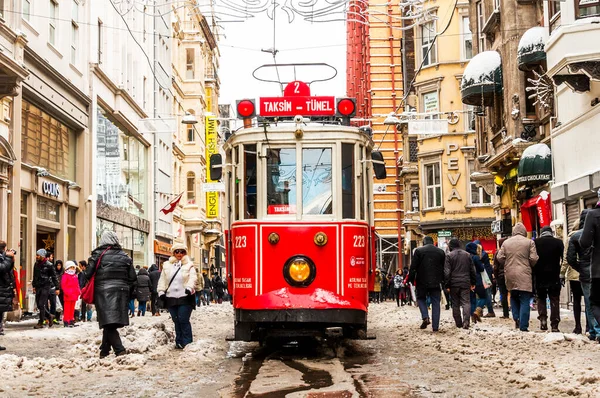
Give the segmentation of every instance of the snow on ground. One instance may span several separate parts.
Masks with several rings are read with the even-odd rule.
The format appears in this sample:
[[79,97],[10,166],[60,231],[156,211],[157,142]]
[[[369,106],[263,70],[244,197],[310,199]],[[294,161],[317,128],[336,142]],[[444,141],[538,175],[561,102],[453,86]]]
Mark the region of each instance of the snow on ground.
[[[347,342],[337,352],[337,357],[307,358],[303,355],[292,360],[306,368],[329,372],[335,386],[310,390],[311,396],[326,396],[336,390],[355,391],[364,397],[566,397],[571,396],[600,397],[600,345],[581,335],[541,332],[533,310],[529,333],[517,332],[511,319],[487,318],[469,330],[455,329],[450,311],[443,311],[440,331],[420,330],[420,314],[414,306],[397,307],[393,302],[370,305],[369,328],[378,335],[376,340]],[[8,324],[0,342],[9,349],[0,353],[0,397],[51,396],[95,397],[116,394],[126,397],[238,397],[240,380],[236,380],[242,364],[253,360],[257,344],[225,341],[233,326],[233,315],[230,303],[200,308],[192,314],[194,342],[183,350],[174,350],[173,324],[167,314],[133,318],[131,326],[121,329],[122,339],[130,355],[98,359],[101,332],[95,322],[72,328],[32,329],[35,320]],[[283,388],[286,384],[302,386],[306,380],[282,365],[281,359],[274,355],[263,362],[254,379],[248,381],[248,391],[258,394]],[[560,329],[569,333],[573,328],[571,314],[563,310]],[[291,398],[306,396],[306,391],[287,394]]]

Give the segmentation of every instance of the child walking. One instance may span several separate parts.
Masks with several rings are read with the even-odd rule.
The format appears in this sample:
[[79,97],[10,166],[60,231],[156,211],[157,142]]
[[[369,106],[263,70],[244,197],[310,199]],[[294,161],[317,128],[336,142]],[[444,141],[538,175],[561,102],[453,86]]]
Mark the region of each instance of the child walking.
[[76,264],[72,261],[67,261],[65,267],[65,271],[62,277],[61,283],[61,287],[64,297],[64,314],[63,319],[64,323],[64,327],[75,327],[74,316],[75,305],[81,293],[78,278],[76,274]]

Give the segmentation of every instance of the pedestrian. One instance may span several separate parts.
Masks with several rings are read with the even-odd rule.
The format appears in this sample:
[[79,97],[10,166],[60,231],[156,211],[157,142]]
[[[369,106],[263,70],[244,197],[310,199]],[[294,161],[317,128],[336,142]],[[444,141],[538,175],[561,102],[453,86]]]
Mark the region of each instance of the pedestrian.
[[400,304],[400,296],[402,291],[403,283],[403,279],[402,270],[398,269],[393,279],[394,295],[396,299],[397,305],[399,307],[404,305],[404,298],[402,298],[402,304]]
[[[444,283],[445,251],[435,246],[433,239],[429,236],[425,236],[423,240],[424,246],[420,247],[415,250],[409,273],[409,282],[416,285],[416,296],[422,319],[421,329],[425,329],[430,323],[434,332],[439,331],[440,311],[441,287]],[[431,320],[429,316],[428,307],[426,301],[429,297],[432,309]]]
[[196,306],[199,307],[203,301],[203,297],[204,285],[205,281],[203,275],[201,274],[198,266],[195,266],[196,273],[198,277],[197,276],[197,280],[195,288],[196,292],[195,293]]
[[564,244],[562,240],[554,237],[553,232],[551,227],[542,227],[540,235],[534,242],[539,259],[534,269],[534,277],[537,300],[538,319],[540,320],[540,330],[548,330],[548,321],[546,300],[549,298],[551,311],[550,320],[551,332],[559,332],[558,328],[560,321],[560,293],[561,287],[560,272],[564,254]]
[[204,286],[203,295],[203,304],[208,305],[210,304],[210,298],[212,290],[212,283],[208,276],[206,271],[203,271]]
[[[32,283],[33,291],[36,296],[36,302],[39,313],[39,321],[33,328],[38,329],[43,328],[44,322],[48,322],[48,327],[52,327],[53,325],[54,316],[50,313],[49,302],[50,290],[55,288],[58,284],[55,267],[47,258],[47,253],[45,249],[39,249],[36,253],[36,262],[34,265],[34,269]],[[59,293],[55,289],[54,291],[55,295]]]
[[476,281],[475,267],[470,254],[460,248],[460,241],[454,237],[448,244],[449,253],[445,257],[444,275],[445,285],[447,289],[449,289],[452,302],[452,312],[456,327],[461,328],[468,329],[470,325],[471,311],[471,302],[470,295],[471,291],[475,289]]
[[[5,312],[13,311],[13,303],[15,288],[15,282],[13,270],[14,266],[14,258],[15,252],[11,250],[6,250],[7,245],[5,241],[0,241],[0,335],[4,335],[3,322]],[[6,347],[0,345],[0,351],[6,350]]]
[[586,318],[588,326],[588,338],[591,340],[596,340],[600,341],[600,326],[593,313],[590,299],[592,283],[592,248],[583,248],[580,243],[580,239],[582,235],[585,222],[590,209],[585,209],[580,213],[579,225],[580,229],[576,231],[570,239],[567,257],[569,264],[578,272],[584,298],[585,310]]
[[489,280],[491,283],[486,288],[486,300],[485,305],[488,311],[484,318],[491,318],[495,317],[495,313],[493,308],[492,295],[492,291],[495,284],[493,272],[493,268],[490,261],[489,255],[483,248],[479,240],[475,240],[474,242],[477,246],[477,253],[479,256],[483,265]]
[[379,269],[377,269],[375,273],[374,284],[373,298],[376,303],[380,303],[381,297],[381,286],[382,278],[381,273]]
[[586,217],[579,243],[583,249],[591,248],[591,262],[590,267],[591,283],[589,299],[592,313],[596,321],[600,324],[600,190],[598,190],[599,201],[594,208],[589,211]]
[[503,264],[506,284],[511,296],[510,303],[515,327],[527,333],[529,327],[530,309],[529,303],[532,296],[532,279],[533,269],[539,258],[533,241],[527,237],[527,232],[523,223],[519,222],[513,228],[512,236],[504,242],[498,253],[497,260]]
[[215,277],[215,281],[213,287],[215,291],[216,300],[216,304],[217,303],[222,305],[225,288],[225,286],[222,280],[220,275],[217,274]]
[[487,296],[486,287],[483,280],[483,273],[486,273],[484,265],[478,253],[478,246],[473,241],[466,244],[466,252],[470,254],[476,273],[476,280],[475,289],[470,293],[471,311],[472,319],[474,323],[481,322],[483,315],[483,309],[486,304]]
[[158,291],[170,313],[175,326],[176,341],[176,349],[182,349],[193,341],[192,327],[190,321],[192,311],[195,307],[195,288],[197,275],[193,264],[190,258],[187,254],[187,247],[182,244],[174,244],[172,247],[173,256],[167,261],[163,263],[163,268],[158,285]]
[[147,303],[151,297],[152,287],[152,283],[147,269],[144,267],[139,270],[137,275],[137,279],[136,296],[138,303],[138,316],[145,316],[146,311],[147,307]]
[[160,311],[158,307],[158,293],[157,288],[160,277],[161,272],[159,268],[156,264],[152,264],[149,270],[149,276],[152,284],[151,297],[151,310],[153,316],[160,316]]
[[99,328],[103,330],[102,342],[100,346],[100,358],[104,358],[109,355],[112,347],[116,356],[126,355],[126,350],[121,341],[118,328],[129,325],[129,321],[126,304],[133,295],[137,281],[131,258],[122,250],[115,232],[111,231],[104,231],[100,239],[99,246],[93,250],[91,256],[88,260],[88,266],[86,272],[86,276],[89,281],[95,273],[94,288],[94,303],[96,309]]
[[76,264],[72,261],[67,261],[65,267],[64,273],[62,274],[60,286],[64,302],[63,307],[63,321],[64,327],[75,327],[75,319],[74,315],[75,309],[75,305],[80,296],[81,291],[79,285],[79,281],[76,272]]
[[386,301],[386,298],[388,290],[388,281],[387,277],[384,272],[382,275],[381,282],[381,286],[380,299],[382,302]]
[[[503,316],[500,318],[508,319],[510,315],[509,313],[508,296],[508,291],[506,285],[504,270],[504,265],[497,261],[497,255],[499,250],[498,249],[494,255],[493,263],[495,279],[500,293],[501,304],[503,312]],[[498,245],[500,248],[507,238],[500,238]]]
[[[56,270],[56,274],[58,282],[58,285],[55,290],[58,290],[60,293],[52,297],[52,289],[51,292],[51,313],[55,316],[54,321],[55,324],[60,324],[61,316],[64,312],[64,301],[63,292],[61,287],[62,277],[64,273],[64,265],[62,260],[57,260],[54,264]],[[60,304],[60,309],[59,306],[59,302]]]
[[[579,246],[580,227],[582,224],[580,220],[576,220],[573,226],[573,231],[568,236],[568,241],[566,259],[563,263],[560,274],[561,278],[561,283],[564,287],[565,278],[568,281],[572,298],[573,308],[573,314],[575,323],[574,334],[583,334],[581,322],[581,300],[584,296],[582,285],[580,279],[581,275],[576,269],[580,269],[578,252]],[[587,313],[589,303],[584,313],[586,320],[586,333],[589,332],[591,323]],[[589,269],[589,256],[587,266]]]
[[[87,283],[87,279],[85,275],[85,272],[87,268],[87,261],[83,260],[79,260],[79,267],[80,271],[78,274],[78,280],[80,289],[83,289]],[[88,311],[88,305],[81,299],[80,316],[80,320],[84,322],[87,320],[90,321],[91,319],[91,313],[88,319],[87,313]]]

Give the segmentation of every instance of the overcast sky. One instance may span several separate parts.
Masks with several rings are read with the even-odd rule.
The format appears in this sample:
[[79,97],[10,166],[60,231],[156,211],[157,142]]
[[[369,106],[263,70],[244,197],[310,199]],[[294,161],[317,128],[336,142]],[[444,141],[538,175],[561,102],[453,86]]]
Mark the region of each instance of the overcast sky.
[[[279,96],[281,92],[278,84],[261,82],[252,77],[252,72],[261,65],[273,63],[273,55],[260,50],[273,48],[273,40],[274,22],[264,13],[243,22],[224,23],[224,36],[220,41],[221,58],[219,71],[221,86],[219,104],[235,104],[236,99]],[[289,23],[286,13],[278,9],[275,15],[275,48],[279,51],[276,56],[277,64],[314,62],[326,63],[337,69],[337,75],[332,81],[315,83],[311,87],[311,95],[345,96],[346,42],[345,24],[341,22],[328,22],[312,23],[305,21],[297,14],[293,22]],[[297,80],[314,80],[331,76],[335,73],[332,69],[312,67],[298,71]],[[287,81],[293,80],[293,69],[282,67],[279,71],[282,80]],[[261,77],[277,80],[276,69],[261,69]]]

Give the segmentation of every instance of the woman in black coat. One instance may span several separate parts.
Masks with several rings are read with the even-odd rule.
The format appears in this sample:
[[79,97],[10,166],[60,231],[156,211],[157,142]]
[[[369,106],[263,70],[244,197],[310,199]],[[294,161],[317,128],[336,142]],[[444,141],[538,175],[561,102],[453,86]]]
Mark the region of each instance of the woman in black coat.
[[117,356],[123,355],[127,352],[123,346],[117,329],[129,325],[128,304],[137,284],[137,277],[131,260],[121,248],[116,234],[112,231],[105,231],[102,235],[99,245],[93,252],[88,261],[88,266],[85,272],[88,280],[95,274],[94,298],[99,326],[103,331],[103,337],[100,349],[100,359],[108,356],[112,347]]
[[136,297],[139,303],[138,308],[138,316],[145,316],[146,309],[147,307],[147,303],[150,299],[152,288],[152,283],[148,271],[143,267],[138,273],[137,278],[137,282]]

